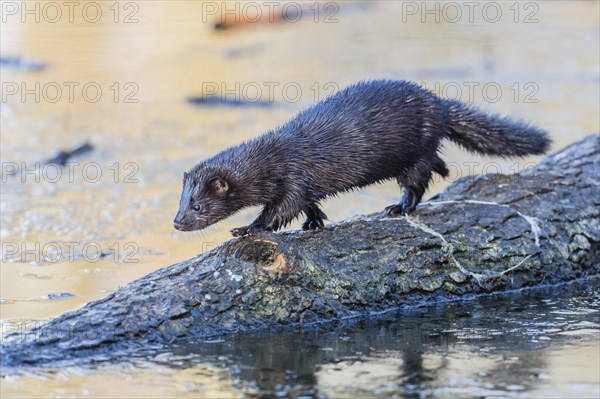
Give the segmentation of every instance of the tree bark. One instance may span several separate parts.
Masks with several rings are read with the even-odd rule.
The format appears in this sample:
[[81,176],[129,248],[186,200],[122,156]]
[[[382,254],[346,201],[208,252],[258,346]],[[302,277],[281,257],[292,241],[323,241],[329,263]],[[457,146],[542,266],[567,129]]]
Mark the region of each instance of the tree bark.
[[380,213],[345,221],[315,232],[268,233],[228,241],[218,248],[195,258],[161,269],[135,281],[102,299],[63,315],[36,329],[7,336],[1,348],[4,365],[42,364],[47,361],[89,357],[108,358],[118,351],[126,353],[169,343],[176,339],[191,339],[261,329],[321,322],[382,312],[398,308],[544,284],[553,284],[600,273],[600,234],[599,205],[600,135],[593,135],[546,158],[531,172],[513,175],[474,176],[460,179],[439,196],[420,205],[410,217],[389,218]]

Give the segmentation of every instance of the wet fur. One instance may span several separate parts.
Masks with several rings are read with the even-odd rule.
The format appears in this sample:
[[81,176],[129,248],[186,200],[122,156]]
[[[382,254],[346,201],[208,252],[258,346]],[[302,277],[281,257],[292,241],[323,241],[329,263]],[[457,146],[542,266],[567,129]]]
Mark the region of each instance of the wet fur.
[[[393,216],[410,212],[415,209],[427,188],[433,172],[445,176],[449,173],[438,153],[443,139],[449,139],[474,152],[505,157],[545,153],[548,149],[550,141],[545,131],[510,119],[484,113],[456,100],[442,99],[415,84],[405,81],[375,80],[357,83],[302,112],[286,124],[251,140],[230,148],[195,166],[184,178],[184,186],[175,225],[181,230],[197,230],[207,227],[248,206],[263,205],[263,211],[251,225],[232,230],[235,237],[263,230],[276,230],[287,225],[301,213],[306,214],[305,229],[322,228],[325,215],[319,207],[319,202],[329,196],[395,178],[404,190],[400,203],[386,208],[387,213]],[[227,186],[225,192],[215,193],[215,180]],[[193,204],[200,204],[200,211],[192,210]]]

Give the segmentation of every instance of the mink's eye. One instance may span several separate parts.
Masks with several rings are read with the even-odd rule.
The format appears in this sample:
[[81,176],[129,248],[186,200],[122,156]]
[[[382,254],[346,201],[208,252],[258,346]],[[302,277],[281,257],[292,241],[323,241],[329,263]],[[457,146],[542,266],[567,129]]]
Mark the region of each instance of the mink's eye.
[[199,204],[195,204],[193,207],[193,210],[197,212],[200,211],[200,206]]

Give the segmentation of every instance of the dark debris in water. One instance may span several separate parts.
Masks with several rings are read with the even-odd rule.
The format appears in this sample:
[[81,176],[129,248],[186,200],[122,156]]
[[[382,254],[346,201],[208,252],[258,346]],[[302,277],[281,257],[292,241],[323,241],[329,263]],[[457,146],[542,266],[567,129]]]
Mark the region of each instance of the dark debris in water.
[[87,142],[77,145],[73,150],[60,151],[58,154],[44,162],[46,164],[56,164],[62,166],[64,166],[73,158],[82,156],[91,152],[95,148]]
[[14,69],[24,71],[33,71],[37,72],[45,70],[47,67],[47,65],[43,63],[25,58],[18,57],[14,56],[0,56],[0,66]]
[[75,296],[74,294],[67,292],[62,292],[60,293],[50,293],[43,297],[42,298],[42,299],[51,300],[58,300],[70,298]]
[[[78,145],[71,150],[62,150],[58,152],[55,156],[46,160],[42,161],[42,165],[55,165],[64,166],[74,158],[78,158],[87,154],[94,150],[94,146],[87,142]],[[9,167],[3,168],[4,176],[13,176],[19,174],[19,167],[13,162],[14,167],[10,168]]]
[[259,100],[255,101],[235,99],[231,99],[221,96],[207,96],[205,97],[191,97],[187,99],[188,103],[198,106],[202,106],[213,107],[217,106],[236,107],[259,107],[264,108],[271,107],[274,103],[272,102]]

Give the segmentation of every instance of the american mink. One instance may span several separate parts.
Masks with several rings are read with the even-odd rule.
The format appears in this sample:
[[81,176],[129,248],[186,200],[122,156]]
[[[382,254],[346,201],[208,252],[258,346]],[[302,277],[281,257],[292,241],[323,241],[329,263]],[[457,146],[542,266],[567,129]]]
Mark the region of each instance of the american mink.
[[546,132],[538,128],[506,118],[484,113],[457,100],[443,99],[411,82],[387,80],[370,80],[356,83],[303,111],[287,123],[256,138],[225,150],[211,158],[198,164],[184,175],[179,209],[173,226],[180,231],[201,230],[248,206],[263,205],[262,213],[250,225],[231,230],[234,237],[266,230],[276,231],[287,225],[302,212],[307,216],[302,226],[304,230],[323,228],[326,217],[318,203],[329,196],[395,178],[404,191],[400,203],[385,208],[388,215],[395,216],[413,211],[426,191],[433,172],[447,177],[449,171],[438,153],[443,139],[448,139],[473,152],[506,157],[541,154],[549,150],[550,140]]

